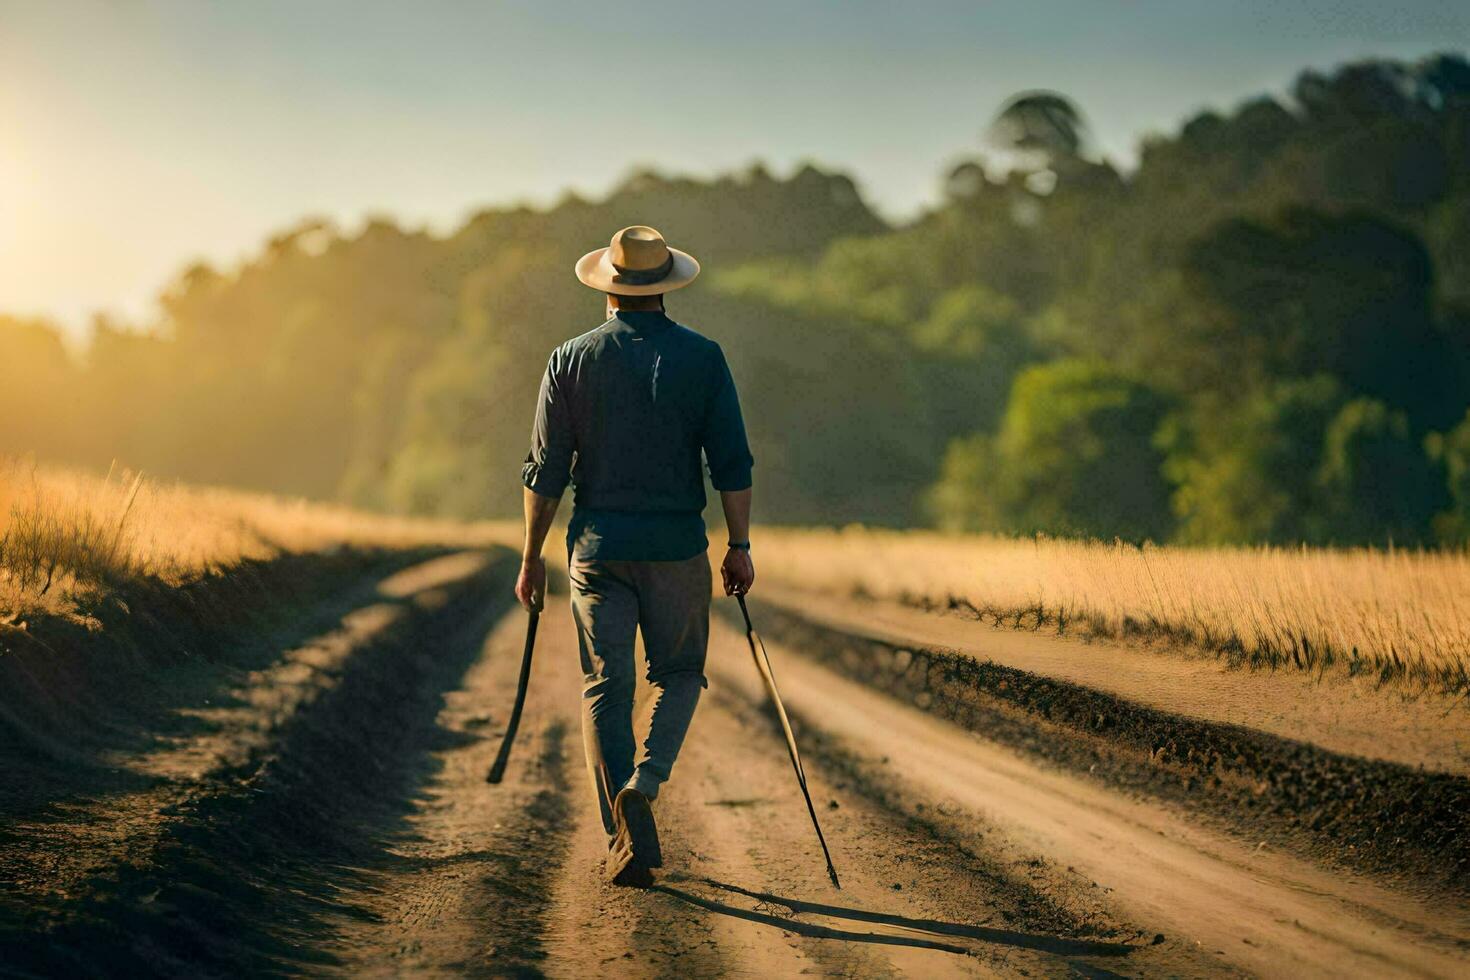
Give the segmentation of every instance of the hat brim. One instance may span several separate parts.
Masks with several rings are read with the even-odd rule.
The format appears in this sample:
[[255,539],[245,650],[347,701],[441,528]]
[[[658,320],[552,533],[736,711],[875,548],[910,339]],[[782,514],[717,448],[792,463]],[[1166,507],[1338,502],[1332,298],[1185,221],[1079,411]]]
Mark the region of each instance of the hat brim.
[[672,267],[665,277],[655,282],[636,285],[616,282],[617,271],[608,257],[609,247],[603,247],[587,253],[574,265],[577,278],[584,284],[601,292],[622,295],[657,295],[681,288],[694,280],[701,270],[697,260],[687,253],[673,248],[668,249],[673,259]]

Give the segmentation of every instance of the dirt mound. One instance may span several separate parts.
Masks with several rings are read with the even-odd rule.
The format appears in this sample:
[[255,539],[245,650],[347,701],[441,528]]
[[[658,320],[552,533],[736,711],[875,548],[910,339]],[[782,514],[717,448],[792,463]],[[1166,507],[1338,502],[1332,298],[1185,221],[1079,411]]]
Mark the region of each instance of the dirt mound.
[[[476,559],[448,578],[431,568],[416,588],[390,589],[381,575],[423,555],[404,555],[335,583],[338,596],[291,620],[298,633],[325,619],[339,619],[335,633],[288,650],[261,639],[216,647],[201,656],[175,641],[111,664],[102,650],[78,651],[50,673],[27,675],[38,688],[58,680],[62,666],[85,682],[74,697],[56,691],[51,710],[70,712],[105,701],[109,673],[117,701],[143,684],[165,689],[177,679],[174,702],[159,694],[133,712],[110,704],[104,720],[82,725],[87,734],[72,739],[35,710],[20,740],[5,744],[6,763],[27,761],[34,768],[43,736],[53,750],[95,762],[64,771],[71,781],[53,780],[46,797],[24,793],[0,832],[0,861],[12,885],[0,907],[0,959],[9,969],[41,975],[281,973],[323,966],[317,947],[337,889],[386,858],[381,845],[420,780],[442,694],[475,658],[488,625],[508,606],[512,562],[507,551],[496,560]],[[179,638],[160,617],[129,634]]]
[[181,733],[181,712],[206,704],[235,671],[258,669],[276,657],[281,649],[325,629],[372,591],[381,577],[444,552],[440,549],[393,551],[340,549],[329,552],[286,554],[269,561],[244,560],[227,574],[213,573],[181,586],[141,576],[95,597],[77,616],[32,619],[24,629],[0,628],[0,753],[11,776],[0,782],[0,811],[14,816],[66,792],[85,768],[91,789],[102,790],[118,782],[111,757]]

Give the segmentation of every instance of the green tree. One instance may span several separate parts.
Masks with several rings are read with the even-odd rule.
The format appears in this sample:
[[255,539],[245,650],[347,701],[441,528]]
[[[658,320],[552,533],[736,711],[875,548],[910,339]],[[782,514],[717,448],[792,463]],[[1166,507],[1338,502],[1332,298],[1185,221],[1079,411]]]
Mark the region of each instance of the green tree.
[[434,358],[415,375],[407,395],[401,442],[386,468],[383,492],[390,509],[457,518],[513,514],[520,497],[519,472],[530,430],[530,408],[539,374],[531,369],[532,383],[519,383],[509,356],[488,330],[466,330],[440,347]]
[[1164,472],[1173,486],[1172,502],[1181,541],[1206,544],[1319,541],[1330,537],[1328,520],[1323,513],[1318,473],[1322,463],[1325,436],[1345,399],[1340,384],[1328,375],[1285,381],[1248,393],[1243,400],[1202,399],[1171,419],[1161,433],[1161,444],[1168,454]]
[[[1195,243],[1186,262],[1190,283],[1207,308],[1208,344],[1235,354],[1225,369],[1250,382],[1326,372],[1341,380],[1350,392],[1378,399],[1407,412],[1411,423],[1420,433],[1451,420],[1462,404],[1449,341],[1432,317],[1433,273],[1427,250],[1412,232],[1367,215],[1334,216],[1295,208],[1269,222],[1241,219],[1225,222]],[[1223,372],[1216,387],[1227,384]]]
[[1343,406],[1326,430],[1322,461],[1316,478],[1323,491],[1324,510],[1330,522],[1329,539],[1345,543],[1420,542],[1426,538],[1432,516],[1446,504],[1446,493],[1420,440],[1414,437],[1405,414],[1370,399],[1354,399]]
[[1032,338],[1017,303],[980,285],[969,285],[949,291],[934,306],[928,317],[911,327],[911,336],[928,383],[931,428],[946,441],[974,430],[993,431],[1003,412],[1013,379],[1021,369],[1041,358],[1041,351]]
[[1470,542],[1470,411],[1460,422],[1446,433],[1433,433],[1427,440],[1427,449],[1431,459],[1435,462],[1444,478],[1448,502],[1446,508],[1435,517],[1433,526],[1437,535],[1442,541],[1459,543]]
[[[985,441],[961,442],[946,458],[941,480],[931,493],[940,524],[963,527],[974,515],[997,514],[1004,529],[1134,539],[1163,539],[1170,531],[1167,489],[1160,472],[1162,455],[1155,446],[1155,435],[1166,409],[1165,401],[1151,389],[1098,361],[1064,360],[1028,368],[1016,379],[1001,425],[989,447],[987,468],[980,460]],[[958,507],[954,504],[972,493],[985,498],[982,502]]]
[[991,436],[984,432],[953,439],[945,451],[938,479],[925,494],[925,506],[930,522],[940,530],[953,532],[1002,531],[1008,529],[1007,518],[998,505],[998,465],[994,455]]

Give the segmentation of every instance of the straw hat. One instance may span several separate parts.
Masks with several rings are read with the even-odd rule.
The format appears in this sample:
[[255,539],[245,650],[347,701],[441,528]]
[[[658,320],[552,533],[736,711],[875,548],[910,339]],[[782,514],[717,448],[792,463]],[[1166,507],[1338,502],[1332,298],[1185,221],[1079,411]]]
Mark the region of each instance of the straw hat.
[[661,234],[649,226],[635,225],[621,229],[613,235],[609,246],[588,252],[575,264],[577,278],[587,286],[603,292],[621,295],[652,295],[665,293],[689,284],[700,273],[699,263],[689,254],[667,246]]

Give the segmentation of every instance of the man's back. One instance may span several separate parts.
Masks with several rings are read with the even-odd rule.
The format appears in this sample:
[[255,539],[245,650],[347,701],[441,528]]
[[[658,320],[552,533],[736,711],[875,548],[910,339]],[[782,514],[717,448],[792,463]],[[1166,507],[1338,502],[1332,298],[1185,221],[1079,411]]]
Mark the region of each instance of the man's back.
[[[568,581],[584,679],[581,702],[588,767],[608,842],[604,872],[614,884],[648,888],[663,860],[651,804],[670,774],[704,687],[712,577],[702,516],[705,500],[699,453],[705,453],[731,537],[720,571],[725,594],[744,596],[756,578],[749,545],[752,463],[733,381],[719,346],[664,315],[664,294],[691,284],[700,269],[692,255],[668,246],[656,228],[637,224],[616,231],[607,247],[588,251],[575,265],[577,280],[603,294],[613,319],[553,351],[541,384],[531,446],[523,471],[526,535],[515,595],[533,613],[541,608],[546,591],[546,564],[540,553],[568,482],[577,485],[569,536]],[[657,690],[640,759],[632,726],[640,635],[647,682]]]
[[558,497],[569,479],[575,487],[575,503],[568,543],[579,557],[632,560],[683,560],[706,548],[702,511],[706,502],[699,454],[706,453],[713,485],[723,491],[749,487],[751,461],[733,381],[720,346],[657,311],[619,311],[613,319],[554,350],[543,379],[532,444],[522,478],[530,490]]

